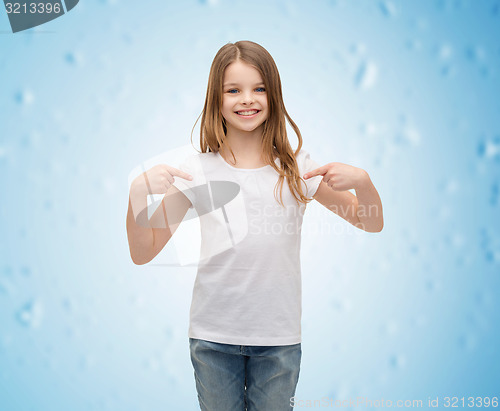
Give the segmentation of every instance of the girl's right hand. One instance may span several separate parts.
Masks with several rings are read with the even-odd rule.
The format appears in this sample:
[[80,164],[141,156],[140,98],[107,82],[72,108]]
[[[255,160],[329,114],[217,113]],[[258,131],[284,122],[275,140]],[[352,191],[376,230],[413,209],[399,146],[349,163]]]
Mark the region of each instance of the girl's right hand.
[[191,175],[166,164],[161,164],[155,166],[138,176],[132,183],[132,188],[140,192],[150,194],[165,194],[175,181],[174,176],[189,180],[194,179]]

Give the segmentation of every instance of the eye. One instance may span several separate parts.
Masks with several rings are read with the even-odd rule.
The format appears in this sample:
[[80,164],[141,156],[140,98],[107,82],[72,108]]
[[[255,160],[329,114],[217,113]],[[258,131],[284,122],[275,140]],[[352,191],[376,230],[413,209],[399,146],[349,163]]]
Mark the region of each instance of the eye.
[[259,87],[255,90],[262,90],[262,92],[265,92],[266,91],[264,87]]
[[233,94],[235,94],[230,92],[234,91],[238,91],[235,89],[231,89],[226,92]]

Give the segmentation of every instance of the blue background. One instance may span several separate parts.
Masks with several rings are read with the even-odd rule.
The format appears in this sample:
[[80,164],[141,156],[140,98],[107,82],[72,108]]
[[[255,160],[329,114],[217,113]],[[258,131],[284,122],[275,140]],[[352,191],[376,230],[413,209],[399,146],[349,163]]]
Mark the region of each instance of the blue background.
[[[303,300],[303,358],[296,398],[305,401],[318,399],[421,400],[438,397],[442,409],[445,396],[500,396],[499,314],[500,256],[499,215],[500,129],[500,2],[492,0],[322,1],[88,1],[82,1],[68,14],[36,28],[12,35],[5,10],[0,13],[0,229],[0,409],[10,410],[198,410],[187,336],[188,318],[195,268],[163,264],[134,266],[129,255],[125,224],[128,201],[128,177],[133,167],[158,154],[190,143],[191,130],[203,106],[210,64],[218,49],[228,42],[251,40],[263,45],[275,59],[281,74],[286,107],[304,136],[304,147],[319,164],[337,161],[361,167],[369,173],[383,201],[385,226],[381,233],[363,233],[315,202],[309,205],[304,220],[302,250]],[[175,262],[171,243],[158,258]],[[298,143],[293,133],[288,134],[293,147]],[[192,137],[198,144],[199,122]]]

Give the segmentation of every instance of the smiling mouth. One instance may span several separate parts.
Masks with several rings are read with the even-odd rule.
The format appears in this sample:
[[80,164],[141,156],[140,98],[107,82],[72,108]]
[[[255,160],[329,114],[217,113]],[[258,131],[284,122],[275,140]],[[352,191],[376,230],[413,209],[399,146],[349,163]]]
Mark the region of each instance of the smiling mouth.
[[243,111],[240,111],[234,112],[240,116],[246,117],[250,117],[254,115],[259,113],[261,111],[259,110],[247,110]]

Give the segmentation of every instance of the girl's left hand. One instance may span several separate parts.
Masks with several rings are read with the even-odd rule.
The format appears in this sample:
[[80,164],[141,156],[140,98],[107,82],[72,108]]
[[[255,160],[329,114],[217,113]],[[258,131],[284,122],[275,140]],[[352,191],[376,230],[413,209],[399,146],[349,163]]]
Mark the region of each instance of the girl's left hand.
[[324,182],[335,191],[345,191],[351,189],[356,189],[360,187],[368,177],[366,170],[349,165],[337,162],[332,162],[307,173],[303,176],[306,180],[312,177],[320,175],[324,176],[322,181]]

